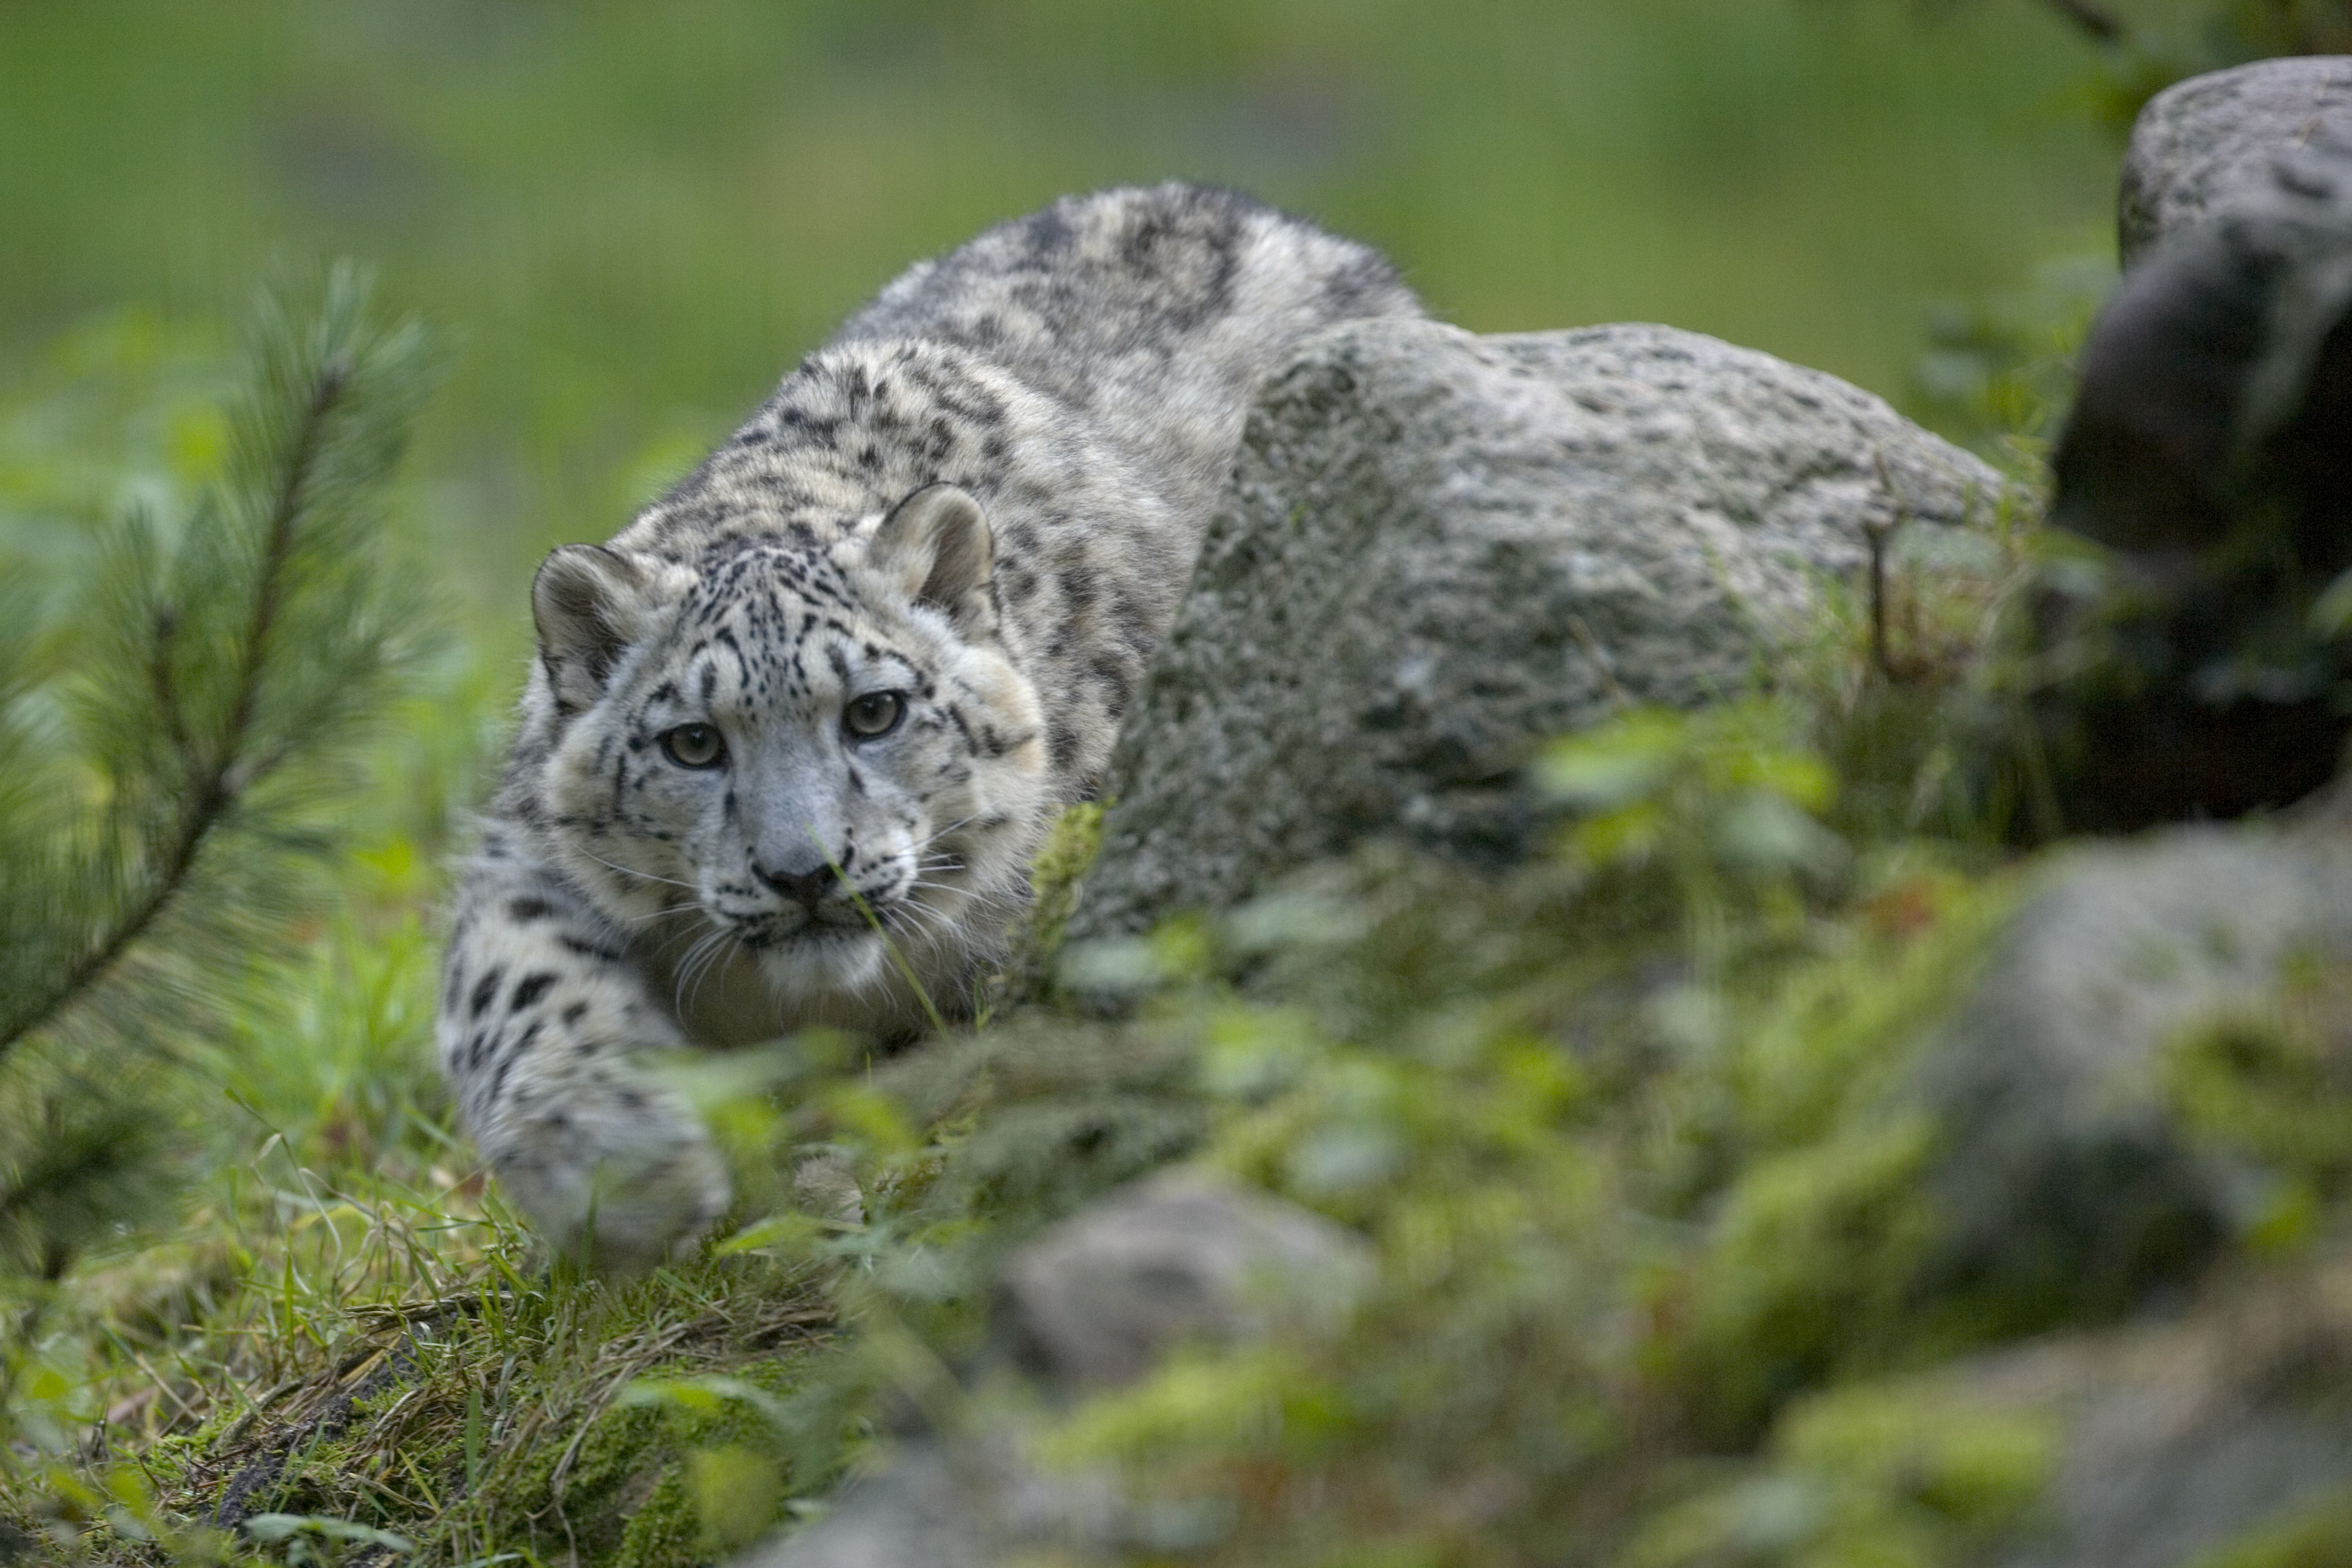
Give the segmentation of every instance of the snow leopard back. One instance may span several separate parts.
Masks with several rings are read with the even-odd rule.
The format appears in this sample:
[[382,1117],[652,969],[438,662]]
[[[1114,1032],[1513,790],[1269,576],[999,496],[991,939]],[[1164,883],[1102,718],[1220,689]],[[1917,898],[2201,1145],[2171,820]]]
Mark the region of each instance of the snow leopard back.
[[1288,345],[1317,328],[1363,316],[1419,314],[1418,304],[1383,258],[1228,191],[1175,184],[1066,198],[1042,212],[988,231],[945,258],[915,266],[839,330],[835,344],[918,337],[969,348],[1063,402],[1094,426],[1097,436],[1165,479],[1186,514],[1204,516],[1231,465],[1252,393]]

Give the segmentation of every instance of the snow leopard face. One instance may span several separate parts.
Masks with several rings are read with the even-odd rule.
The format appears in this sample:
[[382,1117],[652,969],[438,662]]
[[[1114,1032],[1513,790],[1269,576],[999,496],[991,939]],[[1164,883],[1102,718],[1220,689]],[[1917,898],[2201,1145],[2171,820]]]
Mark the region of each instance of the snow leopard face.
[[579,707],[549,761],[543,799],[562,869],[625,930],[656,940],[686,984],[698,969],[746,954],[776,992],[795,998],[868,990],[887,977],[887,949],[968,951],[972,922],[1010,911],[1045,799],[1047,761],[1037,695],[995,642],[987,524],[970,495],[933,485],[823,554],[755,538],[730,540],[688,569],[579,545],[551,557],[534,592],[545,661],[558,703]]

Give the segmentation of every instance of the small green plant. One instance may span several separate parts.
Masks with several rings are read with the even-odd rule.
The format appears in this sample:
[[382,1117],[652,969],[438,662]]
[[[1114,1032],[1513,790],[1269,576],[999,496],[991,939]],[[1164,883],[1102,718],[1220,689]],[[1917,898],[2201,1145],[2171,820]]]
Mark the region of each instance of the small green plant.
[[1927,347],[1912,369],[1913,393],[1922,416],[2021,474],[2035,473],[2054,444],[2073,390],[2073,359],[2114,281],[2116,268],[2103,239],[2041,262],[2020,288],[1986,298],[1939,301],[1928,314]]

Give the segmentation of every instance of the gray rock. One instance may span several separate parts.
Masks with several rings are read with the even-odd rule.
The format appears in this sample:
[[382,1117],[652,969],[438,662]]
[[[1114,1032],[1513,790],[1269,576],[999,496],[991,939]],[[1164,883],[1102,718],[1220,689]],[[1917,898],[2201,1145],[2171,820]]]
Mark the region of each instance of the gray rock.
[[[2308,1267],[2269,1269],[2203,1292],[2158,1321],[2042,1338],[1885,1382],[1832,1387],[1764,1447],[1780,1461],[1733,1475],[1721,1491],[1650,1536],[1680,1551],[1625,1554],[1633,1561],[1683,1565],[1772,1562],[1961,1561],[2002,1568],[2201,1568],[2341,1564],[2352,1473],[2352,1408],[2341,1395],[2352,1366],[2352,1271],[2340,1253]],[[1930,1487],[1918,1459],[1940,1447],[1952,1458],[2008,1452],[2010,1488],[2032,1483],[2040,1494],[1990,1539],[1969,1539],[1991,1521],[1983,1511],[1964,1526],[1940,1512],[1956,1501],[1963,1517],[1995,1499],[1973,1487],[2000,1473],[1964,1462]],[[1832,1499],[1854,1480],[1892,1489],[1912,1518],[1883,1534],[1890,1515]],[[1867,1431],[1877,1451],[1857,1468],[1853,1441]],[[2007,1441],[1951,1440],[1971,1430]],[[1863,1542],[1845,1532],[1864,1520]]]
[[2121,178],[2118,210],[2119,249],[2125,267],[2131,266],[2158,240],[2209,221],[2252,190],[2271,184],[2278,160],[2321,139],[2352,140],[2352,56],[2326,56],[2271,59],[2192,78],[2165,89],[2146,104],[2135,126]]
[[786,1538],[759,1546],[736,1560],[735,1568],[1012,1568],[1040,1559],[1066,1563],[1110,1559],[1139,1534],[1115,1489],[1103,1475],[1039,1470],[1024,1451],[1034,1411],[1000,1402],[977,1402],[969,1428],[949,1436],[929,1436],[903,1443],[879,1468],[845,1487],[823,1519]]
[[977,1501],[936,1444],[909,1444],[883,1468],[845,1488],[824,1518],[790,1536],[757,1546],[735,1560],[735,1568],[982,1568],[996,1560],[989,1542],[973,1531]]
[[2200,828],[2062,853],[1953,1014],[1925,1044],[1918,1079],[1944,1130],[1943,1152],[1929,1180],[1944,1240],[1928,1288],[1977,1291],[2042,1320],[2124,1309],[2152,1285],[2188,1279],[2229,1232],[2242,1175],[2193,1151],[2167,1108],[2162,1078],[2167,1047],[2181,1031],[2229,1007],[2258,1005],[2277,994],[2286,963],[2352,960],[2352,842],[2335,835]]
[[1180,1168],[1122,1189],[1024,1246],[1007,1264],[992,1330],[1020,1369],[1066,1390],[1113,1386],[1139,1378],[1181,1339],[1262,1339],[1288,1322],[1327,1316],[1353,1299],[1370,1274],[1364,1243],[1320,1216],[1197,1171]]
[[1866,560],[1869,530],[1900,524],[1898,548],[1958,556],[2003,495],[1997,473],[1838,379],[1693,333],[1643,324],[1486,338],[1429,321],[1381,321],[1322,333],[1263,392],[1185,604],[1126,728],[1109,771],[1103,849],[1069,930],[1076,938],[1134,933],[1172,910],[1229,906],[1287,868],[1336,853],[1375,829],[1476,859],[1517,854],[1531,824],[1513,774],[1538,738],[1591,724],[1625,701],[1695,705],[1744,689],[1759,657],[1801,626],[1825,577],[1846,577]]

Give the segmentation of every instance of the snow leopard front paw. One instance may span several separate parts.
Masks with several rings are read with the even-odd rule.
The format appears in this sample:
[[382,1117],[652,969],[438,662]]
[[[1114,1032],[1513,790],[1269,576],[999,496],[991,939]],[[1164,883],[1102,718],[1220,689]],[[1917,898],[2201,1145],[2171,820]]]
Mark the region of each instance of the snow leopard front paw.
[[730,1198],[728,1173],[701,1125],[677,1096],[647,1082],[600,1086],[609,1092],[561,1104],[516,1105],[494,1140],[489,1162],[502,1186],[557,1256],[582,1258],[598,1271],[631,1272],[687,1255],[723,1211]]

